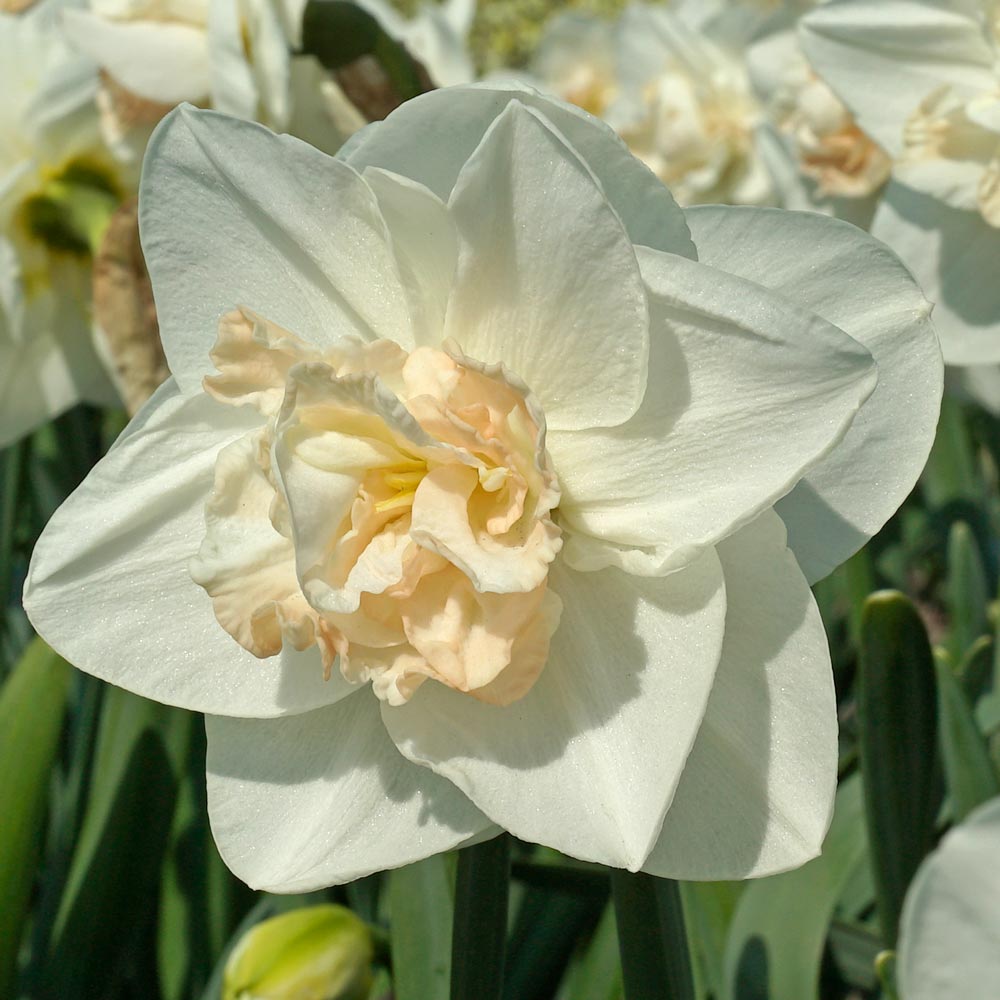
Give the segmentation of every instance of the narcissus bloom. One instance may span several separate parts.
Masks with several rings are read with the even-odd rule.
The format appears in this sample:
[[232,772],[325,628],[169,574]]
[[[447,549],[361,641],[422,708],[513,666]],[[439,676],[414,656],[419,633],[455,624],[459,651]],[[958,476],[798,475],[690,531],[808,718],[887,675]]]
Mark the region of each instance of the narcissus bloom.
[[988,801],[947,834],[937,849],[923,862],[907,892],[900,924],[897,970],[900,995],[908,1000],[991,1000],[995,998],[1000,969],[1000,798]]
[[993,278],[992,263],[1000,252],[1000,39],[995,4],[987,0],[831,0],[807,15],[801,25],[802,42],[814,67],[846,104],[861,127],[894,159],[893,176],[870,230],[900,254],[936,307],[935,317],[947,363],[964,366],[1000,363],[1000,288]]
[[55,24],[59,5],[46,2],[20,15],[0,13],[0,206],[0,448],[8,444],[79,401],[114,404],[118,397],[92,345],[90,315],[90,257],[93,241],[121,196],[122,179],[100,141],[94,97],[97,79],[95,66],[69,49]]
[[661,183],[594,117],[520,87],[478,86],[431,92],[356,135],[336,158],[247,122],[184,107],[154,134],[141,185],[141,232],[172,376],[48,526],[36,550],[24,599],[36,628],[74,664],[127,688],[207,713],[209,804],[216,840],[232,869],[253,885],[292,890],[343,881],[490,835],[499,826],[577,857],[684,878],[735,878],[794,867],[819,850],[837,781],[834,694],[824,631],[807,585],[843,560],[882,524],[913,484],[931,442],[941,388],[941,364],[925,301],[895,257],[855,228],[817,215],[712,207],[682,213]]

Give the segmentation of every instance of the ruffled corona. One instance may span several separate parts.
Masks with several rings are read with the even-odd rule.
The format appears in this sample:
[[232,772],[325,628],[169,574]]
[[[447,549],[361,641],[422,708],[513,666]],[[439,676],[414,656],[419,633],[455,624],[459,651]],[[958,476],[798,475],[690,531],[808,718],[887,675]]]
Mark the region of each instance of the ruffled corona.
[[408,353],[391,341],[347,342],[322,351],[244,309],[223,316],[213,357],[220,374],[206,378],[205,389],[221,403],[254,406],[269,419],[263,427],[223,449],[216,463],[214,488],[206,507],[207,534],[190,572],[211,596],[218,622],[242,645],[259,657],[275,655],[285,642],[299,650],[317,644],[329,673],[337,656],[344,677],[359,683],[371,680],[376,694],[393,705],[405,702],[428,677],[488,702],[506,704],[526,694],[544,665],[561,604],[547,588],[548,567],[561,547],[560,530],[551,517],[561,495],[545,446],[545,419],[526,385],[499,365],[480,365],[448,344],[441,350],[421,346]]

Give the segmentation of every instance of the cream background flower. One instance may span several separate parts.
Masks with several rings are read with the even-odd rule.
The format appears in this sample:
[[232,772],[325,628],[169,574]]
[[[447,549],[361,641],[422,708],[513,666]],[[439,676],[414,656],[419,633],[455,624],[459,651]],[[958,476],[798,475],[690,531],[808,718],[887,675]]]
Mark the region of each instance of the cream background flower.
[[1000,799],[994,799],[979,808],[946,835],[936,850],[923,861],[908,890],[902,911],[898,945],[897,972],[900,995],[908,1000],[992,1000],[1000,975]]
[[98,97],[102,112],[102,127],[106,141],[122,160],[140,159],[153,127],[172,106],[185,101],[264,123],[277,130],[292,132],[332,153],[364,121],[330,76],[312,56],[293,56],[293,49],[300,44],[303,0],[91,0],[89,8],[64,11],[65,32],[73,45],[98,63],[104,74]]
[[[940,392],[940,359],[924,301],[895,257],[854,228],[819,216],[711,207],[682,213],[661,184],[593,117],[523,88],[486,85],[428,93],[353,138],[334,160],[288,137],[214,113],[180,109],[155,133],[143,182],[141,227],[172,375],[46,530],[34,556],[24,601],[36,628],[77,665],[126,687],[209,713],[209,801],[214,833],[227,862],[250,884],[293,890],[347,880],[505,829],[578,857],[675,877],[736,878],[794,867],[819,850],[837,778],[834,697],[824,630],[807,587],[876,531],[912,485],[929,448]],[[448,372],[441,354],[503,369],[537,401],[559,502],[531,525],[550,517],[563,543],[543,577],[563,606],[541,673],[520,699],[498,706],[431,679],[396,705],[333,669],[325,682],[320,651],[285,642],[279,654],[258,660],[219,625],[210,598],[187,569],[206,536],[205,510],[224,450],[269,426],[259,407],[225,405],[202,390],[204,376],[226,376],[208,356],[221,318],[241,306],[321,353],[357,348],[435,359],[427,371]],[[462,571],[478,595],[527,593],[537,576],[530,563],[454,547],[462,517],[439,516],[409,538]],[[298,589],[322,621],[326,613],[313,585],[309,505],[290,512]],[[302,480],[314,511],[333,498],[328,476]],[[299,412],[287,395],[310,365],[288,368],[282,412]],[[408,418],[380,389],[378,412]],[[228,547],[236,557],[251,551],[256,535]]]
[[813,65],[854,114],[858,122],[894,159],[894,182],[887,188],[870,230],[900,254],[936,307],[935,315],[946,362],[956,365],[979,365],[1000,362],[1000,289],[993,277],[991,262],[1000,251],[995,178],[1000,136],[992,109],[1000,93],[1000,78],[997,74],[997,28],[993,4],[982,0],[830,0],[802,19],[802,43]]
[[121,181],[100,142],[94,98],[97,82],[94,64],[71,51],[58,30],[59,3],[38,4],[23,15],[0,14],[0,205],[0,446],[6,445],[81,400],[102,404],[116,403],[118,397],[100,363],[91,340],[89,259],[86,247],[61,247],[43,231],[33,208],[74,171],[87,173],[112,188]]

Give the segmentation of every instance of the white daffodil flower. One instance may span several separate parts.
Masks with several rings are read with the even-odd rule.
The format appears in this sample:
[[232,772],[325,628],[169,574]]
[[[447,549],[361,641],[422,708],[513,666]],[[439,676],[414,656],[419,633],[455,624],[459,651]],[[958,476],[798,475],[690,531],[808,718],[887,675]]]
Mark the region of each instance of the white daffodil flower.
[[937,849],[922,863],[907,892],[901,917],[897,962],[897,980],[902,1000],[994,1000],[1000,980],[1000,799],[994,799],[979,808],[946,835]]
[[292,48],[300,43],[303,0],[91,0],[89,9],[68,9],[64,15],[66,33],[73,44],[103,67],[103,81],[99,96],[105,140],[122,160],[140,159],[153,127],[171,107],[184,100],[295,133],[332,152],[364,122],[334,82],[311,57],[292,58]]
[[762,110],[753,93],[741,51],[746,38],[742,29],[749,22],[738,8],[727,5],[684,3],[672,9],[637,3],[630,5],[614,23],[572,12],[552,20],[544,34],[531,67],[531,78],[544,90],[604,118],[625,141],[631,151],[663,181],[682,205],[713,202],[763,204],[775,201],[772,181],[756,143],[756,130],[763,120]]
[[991,263],[1000,251],[1000,114],[1000,77],[996,9],[991,0],[830,0],[805,17],[801,27],[803,46],[813,66],[846,104],[860,125],[894,160],[893,177],[872,223],[872,232],[899,253],[936,306],[935,317],[946,361],[961,366],[1000,363],[1000,285],[993,279]]
[[118,398],[93,350],[90,326],[90,249],[118,198],[123,179],[100,144],[94,100],[96,67],[67,48],[56,25],[59,4],[39,4],[23,15],[0,14],[0,208],[0,448],[81,400],[109,404]]
[[143,174],[140,224],[172,376],[48,525],[35,551],[24,598],[28,614],[45,639],[82,669],[153,698],[207,712],[209,805],[215,837],[228,864],[249,884],[293,891],[348,880],[505,830],[580,858],[682,878],[740,878],[795,867],[820,850],[837,781],[835,699],[824,630],[808,587],[877,531],[912,486],[930,447],[941,391],[941,361],[926,302],[894,255],[854,227],[819,215],[711,206],[682,213],[661,183],[595,118],[525,87],[481,85],[427,93],[356,135],[334,159],[254,124],[185,107],[172,114],[154,135]]
[[783,142],[783,146],[791,160],[793,179],[789,191],[780,183],[786,171],[772,168],[772,174],[781,190],[783,205],[796,208],[826,208],[838,214],[842,206],[837,202],[870,200],[890,176],[891,161],[886,153],[859,127],[848,109],[811,67],[803,52],[794,27],[782,26],[776,31],[766,31],[748,49],[747,60],[755,90],[764,102],[769,123]]
[[541,89],[604,119],[620,91],[618,49],[619,25],[617,21],[574,11],[563,11],[547,23],[532,56],[528,71],[528,79]]
[[476,11],[476,0],[423,0],[413,18],[406,18],[387,0],[354,0],[357,4],[376,18],[387,33],[402,44],[424,67],[437,87],[471,83],[476,76],[468,46],[468,39]]

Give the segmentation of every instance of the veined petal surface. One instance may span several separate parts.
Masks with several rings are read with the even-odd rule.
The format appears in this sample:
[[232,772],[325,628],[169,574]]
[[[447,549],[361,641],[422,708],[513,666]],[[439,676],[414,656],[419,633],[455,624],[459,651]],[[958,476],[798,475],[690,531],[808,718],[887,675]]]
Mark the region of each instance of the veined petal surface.
[[208,802],[213,834],[226,864],[251,887],[281,892],[302,892],[352,880],[372,872],[397,867],[452,848],[491,828],[491,822],[449,781],[405,759],[389,739],[379,717],[378,702],[370,690],[360,690],[336,704],[290,718],[263,720],[206,717],[208,740]]
[[224,407],[202,394],[187,399],[170,380],[158,390],[105,457],[51,519],[35,547],[24,594],[25,609],[37,630],[61,655],[87,672],[144,696],[197,711],[252,717],[301,712],[336,700],[354,689],[337,675],[325,683],[318,653],[286,651],[262,661],[239,646],[217,623],[209,596],[191,578],[188,566],[205,534],[205,503],[211,488],[217,451],[254,428],[261,418],[251,409]]
[[567,532],[565,557],[580,570],[620,564],[632,572],[663,573],[677,568],[745,523],[793,487],[800,477],[842,439],[854,416],[875,385],[876,375],[869,352],[842,331],[754,283],[676,256],[639,247],[639,260],[650,294],[651,320],[650,372],[646,396],[638,413],[624,426],[600,431],[550,433],[548,443],[563,491],[559,517]]
[[810,591],[792,553],[786,548],[784,526],[774,513],[769,510],[717,547],[726,583],[727,607],[723,649],[706,712],[657,842],[643,868],[654,875],[683,879],[741,879],[768,875],[800,865],[818,853],[830,819],[837,778],[837,730],[836,703],[826,633]]
[[[358,169],[371,165],[384,167],[420,181],[446,201],[462,168],[481,141],[490,124],[514,99],[540,112],[582,158],[598,180],[622,221],[632,242],[695,258],[695,253],[681,210],[658,178],[629,152],[622,141],[604,123],[579,108],[545,96],[516,82],[488,82],[455,90],[433,91],[410,101],[383,121],[358,132],[337,154]],[[420,141],[422,154],[418,161],[412,155],[413,142]]]
[[140,224],[143,248],[153,284],[162,339],[170,368],[182,390],[191,392],[212,369],[208,357],[221,315],[243,305],[320,348],[352,335],[367,340],[380,336],[413,346],[410,315],[386,228],[373,192],[353,169],[288,135],[277,136],[263,127],[212,112],[182,107],[167,117],[151,138],[140,190]]
[[439,685],[426,684],[404,707],[383,707],[383,721],[403,754],[450,779],[495,822],[523,839],[545,844],[572,856],[636,870],[641,866],[656,838],[702,717],[720,654],[726,601],[720,566],[714,552],[707,552],[697,563],[667,578],[641,579],[611,569],[598,573],[576,573],[556,563],[550,573],[551,586],[564,602],[561,623],[551,641],[548,663],[529,693],[506,709],[475,702]]
[[536,112],[514,99],[496,119],[460,173],[448,203],[459,233],[458,269],[445,320],[445,335],[482,363],[503,362],[531,387],[543,406],[549,430],[613,426],[625,422],[637,409],[645,392],[649,337],[646,298],[635,251],[622,225],[584,164]]
[[758,283],[839,327],[870,351],[878,367],[878,383],[841,442],[805,475],[792,492],[778,501],[776,508],[789,529],[789,543],[810,582],[821,578],[843,562],[877,532],[911,490],[925,462],[938,418],[943,381],[941,354],[928,303],[908,271],[883,245],[849,224],[813,214],[766,209],[705,206],[688,210],[687,217],[704,264]]

